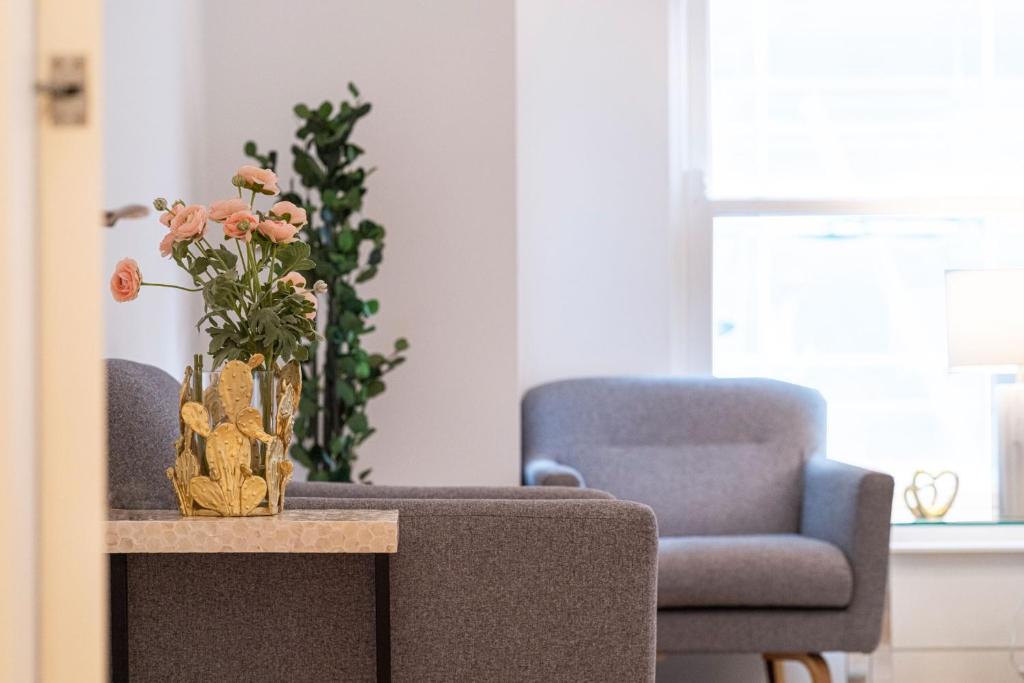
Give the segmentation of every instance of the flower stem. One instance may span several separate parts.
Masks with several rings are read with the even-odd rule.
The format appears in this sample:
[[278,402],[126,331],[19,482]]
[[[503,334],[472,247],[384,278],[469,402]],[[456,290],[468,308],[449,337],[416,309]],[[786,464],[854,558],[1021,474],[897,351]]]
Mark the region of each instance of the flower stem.
[[158,287],[173,288],[178,289],[183,291],[194,292],[202,291],[202,287],[194,288],[189,288],[177,285],[162,283],[146,282],[142,282],[140,286],[149,286]]

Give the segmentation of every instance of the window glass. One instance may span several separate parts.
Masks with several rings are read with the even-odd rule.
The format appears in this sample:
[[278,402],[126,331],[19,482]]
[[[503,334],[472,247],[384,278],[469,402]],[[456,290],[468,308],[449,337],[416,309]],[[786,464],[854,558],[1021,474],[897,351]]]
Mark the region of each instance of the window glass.
[[710,4],[710,151],[708,186],[712,197],[1014,196],[1024,187],[1024,1],[1004,0],[713,0]]
[[[828,456],[895,475],[897,486],[894,520],[910,518],[899,497],[915,469],[951,469],[961,476],[961,491],[949,519],[990,519],[993,499],[991,374],[978,370],[947,370],[944,271],[957,268],[1024,267],[1024,233],[1017,224],[977,218],[936,219],[830,216],[717,218],[714,223],[713,370],[717,376],[765,376],[813,387],[822,392],[829,404]],[[1015,301],[1022,293],[1007,293]]]

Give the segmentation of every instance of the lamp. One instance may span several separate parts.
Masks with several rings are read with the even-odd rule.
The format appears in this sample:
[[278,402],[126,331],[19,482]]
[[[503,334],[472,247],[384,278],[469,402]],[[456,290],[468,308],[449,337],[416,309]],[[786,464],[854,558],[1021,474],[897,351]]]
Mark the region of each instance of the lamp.
[[1024,312],[1018,303],[1024,293],[1024,270],[959,270],[946,272],[946,306],[948,341],[948,361],[950,367],[985,366],[991,371],[1011,365],[1019,378],[1016,383],[999,385],[996,389],[996,402],[998,409],[997,437],[998,509],[1001,518],[1024,518],[1024,381]]

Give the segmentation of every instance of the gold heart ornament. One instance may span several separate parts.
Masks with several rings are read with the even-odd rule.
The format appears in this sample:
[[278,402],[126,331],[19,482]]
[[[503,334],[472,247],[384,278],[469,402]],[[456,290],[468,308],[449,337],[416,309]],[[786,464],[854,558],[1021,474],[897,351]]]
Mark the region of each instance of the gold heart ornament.
[[916,470],[910,484],[904,490],[904,502],[916,519],[931,520],[940,520],[948,512],[956,498],[959,486],[959,478],[954,472],[947,470],[934,474],[921,470]]

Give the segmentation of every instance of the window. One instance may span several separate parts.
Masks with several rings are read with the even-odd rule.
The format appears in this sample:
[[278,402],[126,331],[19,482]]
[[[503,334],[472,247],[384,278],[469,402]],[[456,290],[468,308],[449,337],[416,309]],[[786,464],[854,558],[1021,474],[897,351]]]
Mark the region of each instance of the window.
[[[767,376],[815,387],[829,400],[829,456],[894,474],[898,483],[894,518],[910,518],[898,496],[916,468],[957,471],[962,489],[949,518],[989,519],[994,505],[992,377],[979,372],[949,372],[946,361],[944,272],[954,268],[1024,267],[1024,3],[1008,0],[860,0],[690,0],[687,17],[690,173],[688,228],[691,278],[700,293],[688,306],[705,311],[706,338],[690,332],[688,342],[708,347],[706,369],[720,376]],[[703,282],[695,258],[713,263]]]

